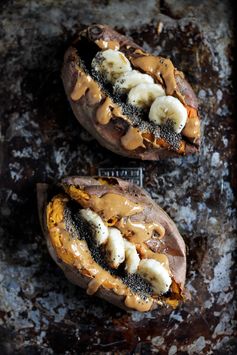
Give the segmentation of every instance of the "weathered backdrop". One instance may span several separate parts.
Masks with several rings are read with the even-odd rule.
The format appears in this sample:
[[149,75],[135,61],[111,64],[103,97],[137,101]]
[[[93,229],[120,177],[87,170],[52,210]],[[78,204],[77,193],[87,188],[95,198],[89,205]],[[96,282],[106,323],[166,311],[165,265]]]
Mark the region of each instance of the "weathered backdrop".
[[[0,108],[1,112],[0,149],[1,182],[0,273],[0,353],[45,354],[69,354],[102,352],[178,354],[236,354],[235,325],[233,257],[236,226],[234,199],[236,176],[234,155],[236,128],[233,109],[234,92],[233,73],[233,11],[229,2],[209,0],[197,1],[142,1],[31,0],[1,1],[0,30],[1,84]],[[98,299],[88,297],[85,292],[71,285],[49,257],[38,222],[36,206],[35,184],[40,181],[53,181],[67,174],[89,174],[95,172],[97,167],[113,166],[116,161],[116,166],[140,166],[144,168],[144,186],[156,200],[175,220],[188,246],[188,265],[187,285],[192,295],[192,301],[173,311],[156,311],[146,314],[133,313],[129,315]],[[73,116],[65,97],[60,77],[60,69],[64,51],[76,31],[93,22],[109,24],[133,38],[147,50],[170,57],[192,83],[200,101],[202,121],[203,145],[199,156],[151,163],[127,160],[116,156],[102,148],[86,134]]]

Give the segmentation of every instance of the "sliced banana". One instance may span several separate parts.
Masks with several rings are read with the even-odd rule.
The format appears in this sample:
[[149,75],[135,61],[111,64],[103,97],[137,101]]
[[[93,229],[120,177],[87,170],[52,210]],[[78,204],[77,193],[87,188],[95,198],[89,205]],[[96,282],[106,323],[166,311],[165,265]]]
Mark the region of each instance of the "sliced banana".
[[168,272],[163,265],[163,264],[156,260],[152,259],[144,259],[140,261],[138,268],[138,273],[151,284],[153,289],[156,294],[161,294],[166,293],[169,289],[171,285],[172,281],[170,276]]
[[126,72],[131,71],[133,70],[129,61],[122,52],[110,49],[109,49],[102,52],[98,52],[95,57],[92,61],[92,68],[99,73],[104,76],[107,81],[114,83],[116,79]]
[[139,256],[136,249],[135,245],[124,239],[125,251],[125,270],[130,274],[135,273],[137,270],[140,260]]
[[149,120],[159,125],[163,125],[167,120],[171,120],[174,126],[174,130],[176,133],[180,133],[184,127],[186,123],[187,119],[187,110],[180,101],[176,98],[172,96],[164,96],[160,97],[157,97],[151,106],[149,114]]
[[131,89],[128,95],[128,103],[129,103],[135,106],[140,107],[142,108],[151,106],[151,105],[156,98],[160,96],[165,96],[165,92],[161,85],[152,83],[141,83]]
[[99,245],[103,244],[107,241],[109,233],[108,228],[104,223],[100,216],[96,213],[91,210],[92,209],[86,208],[88,209],[84,209],[80,210],[80,213],[83,218],[92,226],[95,232],[94,236],[95,238],[96,244]]
[[138,84],[147,83],[154,83],[154,81],[152,77],[146,74],[140,73],[140,72],[136,70],[132,70],[125,73],[119,77],[116,81],[114,86],[114,90],[119,92],[122,93],[126,93],[131,89],[138,85]]
[[109,234],[106,246],[106,250],[107,258],[109,263],[112,268],[118,268],[118,267],[125,259],[125,249],[124,240],[120,231],[116,228],[109,228]]

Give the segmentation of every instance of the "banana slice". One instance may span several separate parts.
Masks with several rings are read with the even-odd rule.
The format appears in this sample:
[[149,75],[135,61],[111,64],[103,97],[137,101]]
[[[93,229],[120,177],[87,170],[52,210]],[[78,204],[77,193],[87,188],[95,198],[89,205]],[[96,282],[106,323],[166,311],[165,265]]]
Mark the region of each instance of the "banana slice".
[[99,73],[104,76],[106,80],[113,83],[116,79],[126,72],[131,71],[132,71],[131,65],[129,61],[122,52],[110,49],[109,49],[102,52],[98,52],[95,57],[92,61],[92,68]]
[[96,244],[99,245],[103,244],[107,241],[109,233],[108,228],[104,223],[100,216],[96,213],[92,211],[92,210],[88,208],[89,209],[84,209],[80,210],[80,213],[83,218],[89,223],[91,224],[95,232],[94,236],[95,238]]
[[109,234],[107,242],[106,247],[107,258],[109,263],[112,268],[118,268],[118,267],[125,259],[125,249],[124,240],[120,231],[116,228],[109,228]]
[[151,106],[149,114],[149,119],[155,123],[159,125],[163,124],[168,120],[172,121],[174,126],[174,130],[176,133],[180,133],[184,127],[186,123],[187,119],[187,110],[178,99],[172,96],[163,96],[155,99]]
[[146,83],[154,83],[154,81],[152,77],[146,74],[140,73],[139,71],[135,70],[131,70],[120,76],[116,81],[114,86],[114,90],[119,92],[121,93],[125,93],[139,84]]
[[156,294],[161,294],[166,293],[169,289],[171,285],[172,281],[170,276],[168,272],[163,265],[163,264],[156,260],[152,259],[144,259],[140,261],[138,269],[138,273],[151,284],[153,289]]
[[131,89],[128,95],[128,103],[129,103],[135,106],[143,108],[144,107],[149,107],[157,97],[161,96],[165,96],[165,92],[161,85],[152,83],[141,83]]
[[140,260],[139,256],[136,249],[135,245],[124,239],[125,251],[125,270],[130,274],[135,273],[137,270]]

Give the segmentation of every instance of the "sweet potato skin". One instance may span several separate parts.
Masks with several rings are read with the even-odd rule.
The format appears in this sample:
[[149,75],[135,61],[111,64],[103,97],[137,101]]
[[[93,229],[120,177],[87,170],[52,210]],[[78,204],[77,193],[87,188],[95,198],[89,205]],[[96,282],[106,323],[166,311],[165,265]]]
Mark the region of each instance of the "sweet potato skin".
[[[128,56],[136,56],[135,49],[143,50],[130,39],[118,33],[109,27],[102,25],[92,25],[82,32],[74,42],[72,46],[66,51],[64,58],[64,63],[62,69],[62,78],[66,94],[76,118],[83,127],[103,146],[107,149],[117,154],[127,157],[144,160],[158,160],[170,157],[177,157],[181,155],[173,150],[160,147],[154,147],[150,142],[145,142],[146,148],[140,147],[134,150],[127,150],[122,146],[120,141],[122,136],[126,133],[128,125],[122,118],[113,117],[107,125],[101,125],[96,120],[96,114],[99,104],[89,105],[86,94],[77,101],[71,100],[71,94],[76,82],[77,74],[77,67],[80,61],[76,47],[78,40],[84,36],[94,42],[101,39],[105,41],[112,41],[116,40],[120,45],[120,50]],[[177,81],[177,85],[185,96],[187,105],[193,106],[197,107],[197,99],[191,87],[184,78],[178,76]],[[191,144],[190,142],[186,142],[184,155],[194,154],[198,152],[198,145]],[[107,96],[101,87],[102,98]]]
[[[98,179],[91,177],[81,177],[75,176],[63,179],[61,183],[62,186],[73,185],[79,186],[89,193],[98,195],[99,196],[109,191],[127,195],[131,199],[137,202],[147,204],[147,207],[141,217],[146,221],[148,218],[159,221],[165,228],[169,243],[167,244],[177,249],[176,252],[179,256],[168,256],[171,270],[174,275],[174,279],[180,286],[181,290],[184,290],[184,286],[186,275],[186,259],[185,244],[174,223],[164,211],[158,206],[156,204],[144,190],[130,183],[120,179],[112,178],[113,182],[113,187],[109,187],[108,185],[100,185]],[[84,289],[87,289],[87,286],[91,279],[79,273],[77,269],[73,266],[65,263],[58,258],[50,241],[46,220],[46,206],[50,199],[50,186],[47,184],[39,184],[37,186],[37,195],[39,219],[44,236],[46,239],[48,249],[51,256],[56,263],[63,271],[67,279],[74,284],[79,286]],[[124,305],[124,297],[118,295],[111,290],[105,289],[102,285],[96,293],[97,296],[113,304],[118,307],[127,311],[131,311],[132,310]],[[154,302],[151,309],[157,308],[157,304]],[[174,267],[178,267],[178,274],[175,270]]]

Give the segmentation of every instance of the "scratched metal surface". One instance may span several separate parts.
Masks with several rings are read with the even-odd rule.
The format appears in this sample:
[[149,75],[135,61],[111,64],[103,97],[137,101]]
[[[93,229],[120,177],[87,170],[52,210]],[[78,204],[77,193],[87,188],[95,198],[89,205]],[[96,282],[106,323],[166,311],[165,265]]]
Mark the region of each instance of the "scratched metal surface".
[[[228,1],[162,1],[160,7],[157,1],[98,1],[74,0],[8,1],[1,1],[1,37],[0,41],[1,83],[0,108],[1,112],[0,151],[1,178],[0,277],[0,354],[64,354],[117,352],[121,353],[198,354],[236,354],[234,286],[234,258],[236,227],[234,195],[236,187],[235,140],[237,122],[234,118],[233,47],[233,11]],[[156,200],[175,220],[188,246],[188,265],[187,286],[192,295],[192,301],[173,311],[156,311],[146,314],[133,313],[129,315],[100,300],[86,296],[85,292],[71,285],[49,257],[39,226],[36,208],[35,183],[41,181],[52,181],[68,174],[89,174],[95,172],[97,167],[109,167],[115,165],[119,167],[144,167],[144,186]],[[137,162],[118,157],[98,146],[77,123],[65,98],[60,77],[60,69],[63,53],[75,31],[93,22],[107,23],[132,36],[137,42],[155,53],[170,56],[178,68],[182,69],[192,83],[200,101],[204,137],[200,155],[195,157],[172,159],[165,162]],[[157,27],[160,22],[159,28],[163,28],[161,33],[157,34]]]

